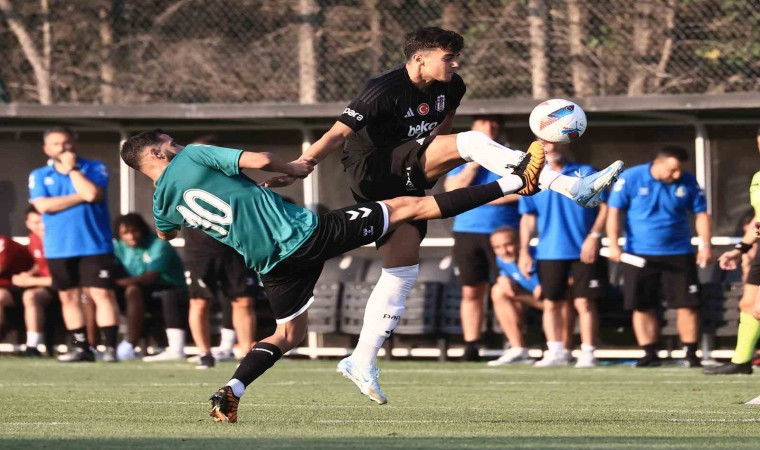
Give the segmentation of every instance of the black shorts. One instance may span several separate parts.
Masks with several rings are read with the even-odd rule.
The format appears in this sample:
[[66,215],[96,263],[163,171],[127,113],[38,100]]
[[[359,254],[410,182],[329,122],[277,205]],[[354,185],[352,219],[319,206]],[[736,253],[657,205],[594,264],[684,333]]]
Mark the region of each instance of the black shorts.
[[748,274],[746,283],[756,286],[760,286],[760,251],[755,252],[755,256],[751,262]]
[[491,274],[496,274],[497,272],[495,255],[490,243],[490,234],[484,233],[476,233],[454,232],[453,235],[454,239],[453,256],[456,271],[461,285],[466,286],[475,286],[491,280]]
[[388,209],[383,203],[375,202],[351,206],[319,215],[317,227],[311,237],[297,250],[284,260],[280,262],[269,272],[261,276],[277,324],[286,323],[303,313],[313,301],[313,290],[320,275],[325,261],[346,252],[375,241],[386,233],[389,225]]
[[659,308],[661,301],[666,301],[669,308],[697,308],[700,304],[698,274],[694,254],[655,256],[637,255],[646,258],[646,267],[640,268],[627,264],[622,264],[624,303],[627,310],[645,311]]
[[0,290],[6,290],[10,293],[14,307],[18,307],[23,306],[23,293],[27,288],[23,288],[13,285],[9,285],[7,286],[0,286]]
[[570,298],[586,298],[592,300],[597,300],[603,297],[608,283],[606,259],[598,259],[595,263],[590,264],[584,263],[579,260],[539,260],[537,266],[539,279],[542,289],[542,298],[550,300],[559,301],[567,299],[567,291],[571,277],[573,281]]
[[254,297],[258,286],[255,272],[246,266],[243,256],[231,248],[222,255],[203,258],[188,257],[184,263],[185,273],[190,299],[217,299],[221,301],[228,301],[240,297]]
[[110,289],[114,288],[115,273],[119,270],[120,264],[113,254],[107,254],[63,258],[47,258],[48,265],[52,278],[52,289],[57,290],[65,290],[80,287],[90,287]]
[[[425,196],[425,190],[434,188],[437,180],[431,182],[427,181],[421,161],[422,155],[436,136],[429,136],[417,140],[413,139],[395,148],[389,152],[375,150],[367,154],[365,158],[359,159],[344,168],[355,200],[360,203],[389,199],[404,196]],[[419,230],[422,240],[427,235],[427,222],[423,221],[409,222]],[[382,239],[377,241],[377,247],[381,246],[387,239]]]

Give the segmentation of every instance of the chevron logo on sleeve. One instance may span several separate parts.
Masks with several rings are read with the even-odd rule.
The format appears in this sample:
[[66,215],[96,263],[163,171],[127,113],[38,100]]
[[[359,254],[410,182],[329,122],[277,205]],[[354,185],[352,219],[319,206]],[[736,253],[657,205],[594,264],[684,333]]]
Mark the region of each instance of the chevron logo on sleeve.
[[357,209],[359,211],[349,210],[345,212],[350,215],[349,220],[350,221],[354,220],[361,216],[361,218],[365,218],[369,216],[369,215],[372,211],[370,208],[362,207]]

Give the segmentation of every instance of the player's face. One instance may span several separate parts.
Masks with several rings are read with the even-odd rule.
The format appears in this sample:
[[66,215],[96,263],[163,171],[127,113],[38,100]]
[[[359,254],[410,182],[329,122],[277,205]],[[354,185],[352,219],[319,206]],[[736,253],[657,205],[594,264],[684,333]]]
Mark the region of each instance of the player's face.
[[44,237],[44,225],[41,218],[41,215],[33,212],[28,214],[27,215],[25,223],[28,230],[32,233],[40,237]]
[[428,50],[423,53],[423,77],[427,79],[433,79],[440,82],[450,82],[454,74],[460,67],[458,60],[460,54],[451,52],[443,49],[439,49]]
[[160,135],[162,142],[160,147],[161,153],[166,157],[167,161],[171,161],[176,155],[184,149],[184,146],[178,145],[172,137],[165,134]]
[[497,232],[492,235],[490,239],[492,247],[496,256],[502,259],[507,260],[514,259],[517,252],[517,244],[515,236],[511,233],[505,232]]
[[476,119],[473,123],[471,127],[472,130],[482,132],[493,140],[497,140],[501,132],[501,125],[498,121],[490,119]]
[[682,172],[681,163],[677,158],[671,157],[666,157],[664,158],[660,158],[656,160],[652,167],[652,174],[655,179],[667,184],[672,183],[680,179]]
[[51,158],[56,158],[61,154],[67,151],[74,152],[74,142],[71,136],[66,133],[61,133],[55,132],[50,134],[44,139],[43,150],[46,155]]
[[131,247],[137,247],[140,241],[143,237],[141,232],[135,228],[128,226],[124,224],[120,224],[118,232],[119,232],[119,239],[121,240],[126,244]]
[[543,145],[545,151],[546,161],[553,164],[562,164],[566,159],[566,154],[568,150],[567,144],[546,143]]

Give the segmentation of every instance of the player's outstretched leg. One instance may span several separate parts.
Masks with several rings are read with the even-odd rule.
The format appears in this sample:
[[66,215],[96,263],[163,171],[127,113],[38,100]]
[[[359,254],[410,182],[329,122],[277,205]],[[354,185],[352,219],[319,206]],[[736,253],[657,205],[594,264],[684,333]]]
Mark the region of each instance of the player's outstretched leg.
[[[539,183],[541,190],[553,190],[573,200],[582,207],[594,207],[599,205],[601,193],[616,180],[623,168],[622,161],[617,161],[603,171],[582,178],[566,176],[546,166],[541,172]],[[466,161],[475,161],[490,171],[502,176],[512,173],[519,175],[520,168],[524,166],[523,153],[503,146],[495,142],[482,132],[474,131],[467,131],[456,135],[456,146],[460,158]],[[435,141],[430,145],[433,147]]]
[[[383,273],[367,303],[364,322],[357,347],[352,355],[340,361],[336,371],[356,384],[360,392],[379,404],[385,404],[388,400],[378,384],[379,369],[375,365],[377,352],[398,323],[399,319],[403,312],[406,298],[417,277],[418,265],[401,267],[383,268]],[[524,195],[531,195],[539,191],[538,186],[539,175],[544,165],[544,151],[540,143],[533,143],[515,174],[511,173],[497,181],[486,185],[478,185],[439,194],[433,197],[403,197],[382,201],[388,207],[390,228],[394,228],[407,221],[433,219],[452,216],[518,191]]]
[[209,413],[215,422],[226,423],[236,423],[238,418],[237,412],[239,401],[248,386],[270,368],[281,358],[282,354],[292,349],[305,338],[307,327],[307,314],[305,311],[288,322],[278,324],[274,334],[258,342],[243,359],[230,380],[222,387],[212,394],[210,398],[211,406]]

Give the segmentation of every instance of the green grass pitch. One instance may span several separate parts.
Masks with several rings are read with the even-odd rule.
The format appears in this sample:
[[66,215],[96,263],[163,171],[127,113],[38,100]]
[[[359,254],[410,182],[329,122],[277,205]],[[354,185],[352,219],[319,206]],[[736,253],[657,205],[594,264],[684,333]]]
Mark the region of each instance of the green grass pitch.
[[209,448],[430,449],[456,448],[479,449],[532,448],[574,449],[651,448],[719,449],[759,448],[760,406],[747,406],[742,403],[760,394],[756,376],[708,377],[695,370],[678,368],[636,369],[629,366],[611,366],[590,370],[568,368],[538,369],[525,366],[492,369],[476,363],[412,361],[381,362],[381,384],[389,398],[389,404],[380,407],[359,394],[353,384],[335,373],[336,360],[283,360],[252,385],[241,401],[238,424],[214,424],[207,414],[208,396],[234,372],[234,363],[224,363],[211,370],[199,371],[187,363],[60,364],[51,360],[25,360],[6,356],[0,359],[0,448],[102,449],[107,448]]

